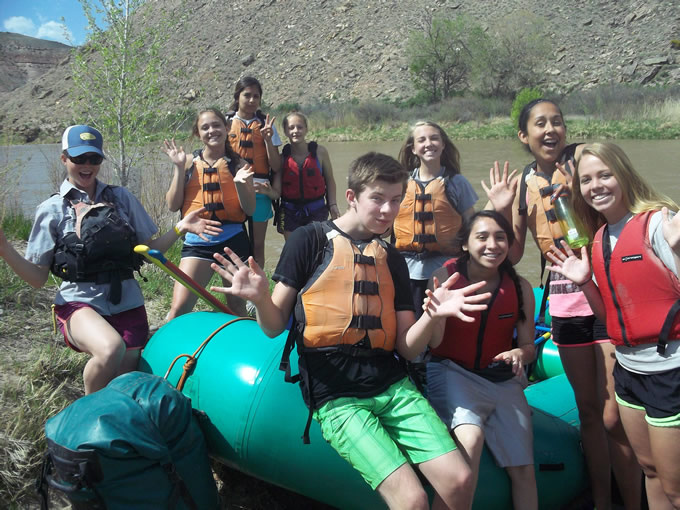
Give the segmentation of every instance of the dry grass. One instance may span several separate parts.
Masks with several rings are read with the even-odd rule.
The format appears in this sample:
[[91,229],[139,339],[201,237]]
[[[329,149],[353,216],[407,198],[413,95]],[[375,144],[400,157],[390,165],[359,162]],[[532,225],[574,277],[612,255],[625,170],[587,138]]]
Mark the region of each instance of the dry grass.
[[23,363],[12,363],[2,367],[4,371],[12,372],[11,376],[6,380],[0,393],[0,450],[7,453],[0,456],[0,506],[23,505],[34,498],[34,483],[39,475],[43,456],[46,447],[44,429],[46,420],[60,411],[82,395],[81,373],[87,357],[62,348],[49,340],[38,345],[28,356],[29,360]]

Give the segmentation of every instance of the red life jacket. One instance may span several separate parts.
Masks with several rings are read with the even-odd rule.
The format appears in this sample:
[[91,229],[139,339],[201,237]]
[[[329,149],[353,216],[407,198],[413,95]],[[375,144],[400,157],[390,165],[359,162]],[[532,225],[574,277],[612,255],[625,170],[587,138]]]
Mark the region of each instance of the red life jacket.
[[305,159],[301,169],[291,155],[291,147],[289,143],[285,145],[282,152],[283,159],[282,170],[282,185],[281,196],[282,200],[296,204],[303,204],[323,198],[326,193],[326,183],[323,174],[320,162],[317,157],[317,142],[309,142],[308,147],[309,153]]
[[599,229],[595,236],[592,251],[593,270],[605,306],[607,318],[606,323],[608,334],[614,344],[630,346],[653,343],[658,343],[658,352],[663,353],[667,339],[680,339],[680,314],[676,312],[680,307],[680,282],[673,272],[668,269],[654,252],[649,239],[649,222],[654,210],[635,215],[624,227],[612,253],[607,225]]
[[[499,286],[493,293],[487,309],[482,312],[465,313],[474,318],[474,322],[465,322],[455,318],[447,318],[442,344],[430,351],[433,355],[451,360],[469,370],[482,370],[489,366],[496,355],[512,348],[512,341],[515,327],[519,317],[518,297],[514,283],[508,274],[504,272]],[[443,264],[447,269],[449,276],[458,270],[458,259],[452,259]],[[453,288],[461,288],[466,286],[470,283],[462,274],[455,284]]]

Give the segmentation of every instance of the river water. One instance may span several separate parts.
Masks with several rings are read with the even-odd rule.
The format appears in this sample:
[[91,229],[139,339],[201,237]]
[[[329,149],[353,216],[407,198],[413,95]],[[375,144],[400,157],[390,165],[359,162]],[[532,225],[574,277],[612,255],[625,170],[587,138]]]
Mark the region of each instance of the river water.
[[[36,206],[56,190],[55,185],[61,178],[62,167],[58,161],[60,148],[57,144],[0,147],[0,185],[12,185],[17,190],[10,195],[0,192],[0,198],[4,197],[5,205],[17,205],[28,215],[33,215]],[[676,201],[680,202],[680,179],[678,175],[678,163],[680,159],[680,140],[617,140],[640,173],[658,190],[664,192]],[[522,169],[532,159],[517,140],[473,140],[455,142],[461,154],[461,169],[480,197],[476,208],[482,208],[487,200],[480,183],[484,178],[488,183],[488,171],[494,160],[509,160],[512,168]],[[324,144],[329,151],[333,165],[338,192],[338,202],[341,212],[345,209],[344,194],[349,163],[358,156],[369,151],[378,151],[397,157],[401,142],[330,142]],[[531,246],[527,246],[523,260],[517,266],[518,272],[527,278],[534,286],[539,284],[540,268],[538,250]],[[266,255],[266,269],[273,270],[283,245],[283,237],[270,226],[268,231]],[[158,168],[170,174],[167,158],[159,148],[152,161],[145,161],[145,171]],[[156,192],[160,195],[164,195],[166,188],[161,184]],[[11,175],[3,175],[3,169],[12,167]],[[107,173],[103,171],[102,178],[108,180]],[[527,242],[534,244],[529,234]],[[4,209],[0,203],[0,212]]]

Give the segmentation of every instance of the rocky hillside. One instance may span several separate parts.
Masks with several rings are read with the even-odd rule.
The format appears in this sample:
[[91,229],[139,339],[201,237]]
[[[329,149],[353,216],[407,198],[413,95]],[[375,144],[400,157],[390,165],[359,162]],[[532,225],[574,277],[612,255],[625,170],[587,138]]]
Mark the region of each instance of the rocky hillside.
[[[264,102],[268,104],[299,103],[374,98],[406,98],[413,95],[404,50],[409,30],[416,30],[425,15],[452,18],[459,14],[470,15],[489,28],[514,10],[522,9],[545,18],[552,51],[546,58],[547,66],[537,70],[537,83],[564,91],[611,82],[658,84],[680,82],[680,51],[671,49],[671,40],[680,38],[680,11],[675,0],[562,0],[477,0],[473,2],[441,0],[233,0],[227,3],[217,0],[185,0],[181,8],[186,17],[181,30],[174,33],[166,42],[167,52],[176,55],[176,65],[167,71],[183,70],[180,83],[164,93],[169,111],[215,105],[227,108],[231,100],[234,81],[246,73],[258,77],[264,86]],[[69,62],[63,61],[53,69],[10,93],[0,94],[0,122],[26,141],[58,134],[71,116],[68,107]],[[153,3],[155,9],[179,9],[180,0],[166,0]]]
[[0,92],[8,92],[18,88],[31,81],[37,80],[42,75],[56,67],[68,57],[72,47],[56,42],[38,39],[14,33],[0,32]]

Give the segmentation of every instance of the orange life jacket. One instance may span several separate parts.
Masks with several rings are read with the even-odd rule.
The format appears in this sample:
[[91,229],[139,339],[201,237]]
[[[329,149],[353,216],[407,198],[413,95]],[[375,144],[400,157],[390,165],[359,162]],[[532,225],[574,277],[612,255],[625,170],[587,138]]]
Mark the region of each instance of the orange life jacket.
[[401,203],[399,212],[394,222],[395,246],[399,251],[422,252],[436,252],[448,255],[455,255],[460,251],[455,242],[456,235],[462,224],[462,217],[451,204],[445,193],[445,179],[442,175],[430,181],[425,187],[413,178],[409,179],[405,196]]
[[532,167],[527,170],[526,168],[522,178],[526,181],[527,199],[527,224],[537,245],[544,256],[550,251],[550,246],[554,244],[557,248],[561,247],[560,242],[564,237],[553,208],[550,197],[560,184],[566,184],[566,179],[562,173],[555,170],[551,178],[540,172],[536,172]]
[[192,166],[188,171],[189,177],[185,185],[184,200],[181,210],[183,217],[191,211],[204,207],[208,210],[200,215],[207,219],[213,219],[226,223],[243,223],[246,219],[246,215],[241,207],[233,178],[235,173],[235,161],[221,158],[211,167],[202,157],[202,152],[196,151]]
[[[560,241],[564,238],[563,233],[555,215],[554,209],[550,201],[550,197],[560,184],[566,184],[566,179],[560,171],[555,170],[551,177],[537,171],[537,165],[535,161],[524,167],[520,182],[519,213],[528,217],[528,227],[532,234],[537,245],[545,258],[545,254],[550,251],[551,243],[561,249]],[[574,143],[565,147],[559,160],[562,164],[571,161],[575,166],[574,155],[579,143]]]
[[264,139],[261,133],[261,129],[263,122],[260,117],[248,124],[236,116],[230,116],[231,124],[228,139],[233,150],[242,158],[247,162],[252,165],[255,178],[263,178],[268,179],[270,167],[265,144]]
[[311,349],[357,344],[367,337],[371,348],[393,351],[396,339],[396,314],[394,306],[394,285],[388,264],[385,242],[376,238],[361,249],[350,239],[336,230],[331,230],[327,236],[329,240],[321,263],[307,284],[299,293],[296,319],[299,324],[304,324],[302,348]]

